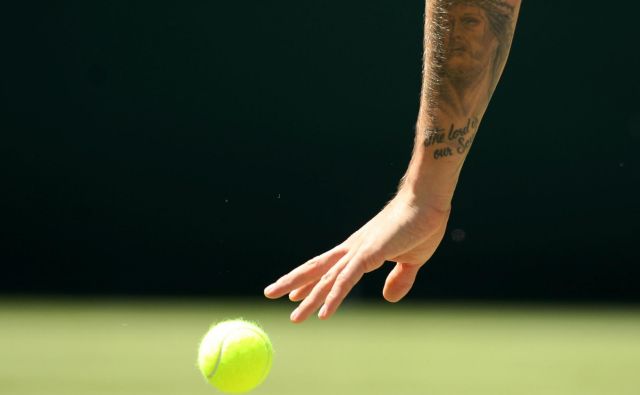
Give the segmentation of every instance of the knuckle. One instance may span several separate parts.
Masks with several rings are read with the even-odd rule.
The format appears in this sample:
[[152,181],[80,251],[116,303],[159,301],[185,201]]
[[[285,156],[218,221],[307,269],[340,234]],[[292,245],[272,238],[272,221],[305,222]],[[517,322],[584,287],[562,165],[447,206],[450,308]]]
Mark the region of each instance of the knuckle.
[[334,246],[333,253],[336,254],[346,254],[349,250],[349,244],[348,246],[349,240],[345,240],[345,241],[335,247]]
[[306,268],[310,270],[317,268],[319,264],[319,257],[314,257],[305,263]]

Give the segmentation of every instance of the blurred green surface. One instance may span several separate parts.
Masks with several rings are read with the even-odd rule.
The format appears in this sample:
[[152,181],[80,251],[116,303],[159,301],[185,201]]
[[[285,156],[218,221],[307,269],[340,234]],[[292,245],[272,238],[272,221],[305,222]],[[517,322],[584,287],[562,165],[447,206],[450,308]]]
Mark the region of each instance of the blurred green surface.
[[315,319],[301,325],[290,324],[287,319],[291,306],[281,302],[216,300],[83,300],[76,302],[58,299],[34,300],[0,299],[0,394],[22,395],[175,394],[218,394],[201,378],[195,366],[196,351],[200,338],[214,321],[239,316],[258,321],[270,334],[277,352],[270,378],[252,394],[306,394],[404,394],[468,395],[524,394],[637,395],[640,385],[640,308],[601,307],[465,305],[348,304],[331,321],[321,322]]

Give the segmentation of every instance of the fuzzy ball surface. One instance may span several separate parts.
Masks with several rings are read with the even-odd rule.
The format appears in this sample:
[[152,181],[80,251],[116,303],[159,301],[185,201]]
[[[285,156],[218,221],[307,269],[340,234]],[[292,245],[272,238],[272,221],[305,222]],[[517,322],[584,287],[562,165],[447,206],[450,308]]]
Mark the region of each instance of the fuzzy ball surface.
[[248,392],[262,383],[267,376],[271,368],[273,357],[273,348],[270,340],[264,330],[254,323],[241,319],[235,319],[220,322],[212,326],[201,341],[198,354],[198,366],[205,379],[219,390],[226,393],[232,394]]

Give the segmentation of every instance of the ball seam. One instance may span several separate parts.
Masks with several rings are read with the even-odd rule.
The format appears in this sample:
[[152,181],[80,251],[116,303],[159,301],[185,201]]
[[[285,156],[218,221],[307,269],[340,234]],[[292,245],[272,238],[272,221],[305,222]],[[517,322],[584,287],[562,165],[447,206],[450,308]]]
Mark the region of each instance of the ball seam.
[[226,334],[223,338],[220,344],[216,361],[216,363],[211,373],[207,375],[207,379],[211,380],[214,376],[218,369],[222,356],[223,351],[225,344],[226,339],[229,335],[230,334]]

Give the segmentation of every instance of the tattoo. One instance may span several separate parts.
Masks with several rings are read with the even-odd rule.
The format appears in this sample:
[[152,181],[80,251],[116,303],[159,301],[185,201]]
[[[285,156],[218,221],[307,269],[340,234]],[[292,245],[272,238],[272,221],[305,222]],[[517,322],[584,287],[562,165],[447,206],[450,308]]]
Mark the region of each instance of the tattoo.
[[469,118],[464,126],[458,128],[452,123],[448,129],[436,128],[427,129],[424,144],[425,147],[434,147],[433,152],[433,159],[438,159],[452,156],[456,154],[461,155],[467,153],[475,137],[479,123],[478,118]]
[[467,120],[467,125],[457,130],[467,128],[470,135],[460,136],[465,139],[454,149],[441,148],[440,157],[466,153],[472,140],[481,117],[497,84],[509,50],[513,33],[515,8],[504,0],[429,0],[427,4],[429,17],[427,18],[425,28],[425,74],[423,90],[423,102],[426,106],[427,124],[424,145],[429,146],[439,143],[439,139],[450,140],[447,133],[446,138],[441,135],[450,123],[449,130],[453,130]]

